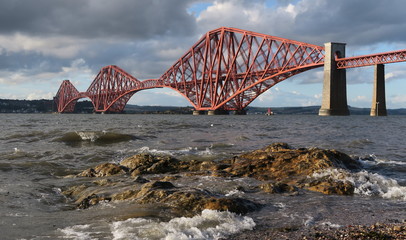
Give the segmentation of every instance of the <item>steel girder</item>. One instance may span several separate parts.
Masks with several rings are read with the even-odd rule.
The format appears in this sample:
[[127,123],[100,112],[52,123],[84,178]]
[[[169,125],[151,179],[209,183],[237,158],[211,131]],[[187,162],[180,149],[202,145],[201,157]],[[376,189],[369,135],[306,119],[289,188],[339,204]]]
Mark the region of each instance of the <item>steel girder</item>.
[[337,66],[338,69],[352,68],[365,66],[369,66],[373,65],[391,63],[402,62],[406,61],[406,49],[402,50],[395,51],[380,53],[353,57],[343,58],[336,58]]
[[[72,105],[67,108],[58,108],[59,112],[72,112],[77,99],[81,97],[88,97],[92,102],[96,112],[121,112],[130,98],[138,91],[150,88],[165,87],[172,88],[186,97],[196,110],[214,110],[218,109],[231,110],[242,110],[261,94],[277,83],[297,74],[323,65],[324,57],[324,47],[238,29],[223,27],[209,32],[204,36],[183,56],[167,71],[158,79],[153,79],[142,81],[138,80],[120,68],[112,65],[102,68],[86,92],[80,94],[75,88],[70,95],[65,94],[63,99],[71,97]],[[58,91],[56,99],[60,105],[66,104],[66,99],[61,102]]]
[[62,113],[63,112],[73,112],[76,103],[79,98],[83,97],[83,96],[73,85],[69,80],[64,80],[61,85],[55,97],[54,98],[55,104],[56,102],[58,112]]
[[290,40],[243,30],[223,27],[209,32],[204,36],[160,78],[164,86],[172,88],[178,91],[187,98],[196,110],[214,110],[218,109],[231,110],[242,110],[261,94],[277,83],[291,76],[313,68],[322,66],[324,62],[324,51],[323,47]]
[[128,101],[136,91],[143,89],[143,84],[138,80],[120,68],[114,65],[110,65],[102,68],[92,83],[89,87],[86,92],[86,96],[90,98],[93,103],[96,112],[104,112],[108,111],[113,112],[119,112],[123,111],[124,107]]

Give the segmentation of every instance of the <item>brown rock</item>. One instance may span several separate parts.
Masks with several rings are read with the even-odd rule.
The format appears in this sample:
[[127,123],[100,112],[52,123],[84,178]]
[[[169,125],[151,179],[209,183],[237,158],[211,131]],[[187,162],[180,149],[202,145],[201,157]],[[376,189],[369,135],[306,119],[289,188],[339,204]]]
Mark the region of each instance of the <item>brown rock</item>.
[[141,184],[146,183],[151,182],[149,180],[144,178],[140,176],[136,176],[134,179],[134,182],[139,183],[143,183]]
[[285,183],[278,182],[274,183],[265,183],[260,186],[260,187],[264,192],[271,193],[290,193],[297,192],[297,187],[290,185],[289,185]]
[[62,194],[63,194],[68,197],[75,197],[77,196],[82,192],[88,188],[86,185],[82,184],[83,185],[73,186],[62,192]]
[[102,188],[97,190],[95,186],[87,187],[83,185],[70,188],[70,190],[65,192],[76,199],[77,208],[84,209],[93,206],[103,201],[118,201],[129,200],[134,201],[139,204],[162,204],[169,207],[185,216],[192,216],[200,212],[204,209],[212,209],[222,211],[230,211],[238,213],[246,213],[258,209],[260,205],[248,200],[237,198],[220,196],[212,194],[208,191],[185,187],[181,188],[175,187],[171,182],[159,181],[151,181],[140,186],[135,184],[133,187],[125,187],[121,191],[112,193]]
[[[160,174],[171,173],[188,172],[213,171],[217,170],[220,166],[218,164],[212,161],[198,161],[194,160],[186,161],[181,161],[172,157],[168,156],[156,156],[149,154],[137,154],[122,161],[120,164],[132,170],[131,176],[135,177],[143,174]],[[201,173],[193,173],[196,174],[203,174]]]
[[85,209],[95,205],[102,201],[107,201],[107,202],[111,201],[111,198],[107,197],[102,197],[95,194],[92,194],[84,199],[78,204],[78,208],[81,209]]
[[305,187],[309,190],[323,193],[324,194],[332,194],[347,195],[351,195],[353,194],[355,189],[353,184],[347,181],[345,181],[335,180],[328,177],[326,177],[319,179],[315,180],[308,184],[308,187]]
[[195,189],[191,189],[184,191],[177,191],[169,195],[161,201],[181,211],[188,215],[193,215],[205,209],[209,209],[221,211],[228,211],[237,213],[242,214],[259,209],[261,205],[245,199],[230,197],[219,197],[214,196],[206,191],[203,191]]
[[79,174],[77,175],[80,177],[99,177],[110,176],[120,174],[124,174],[128,171],[127,170],[125,167],[112,163],[106,163],[98,165],[95,168],[91,168],[86,170]]
[[163,189],[171,189],[176,187],[170,182],[164,181],[154,181],[152,182],[147,183],[142,186],[142,189],[158,189],[156,188]]
[[210,198],[204,201],[207,202],[204,204],[203,209],[209,209],[221,211],[228,211],[240,214],[245,214],[252,211],[256,210],[260,208],[260,205],[252,202],[248,200],[240,198]]
[[[335,150],[324,150],[315,148],[307,149],[293,149],[284,143],[276,143],[262,149],[247,153],[227,161],[225,161],[232,164],[229,168],[224,169],[227,173],[240,177],[252,177],[261,180],[268,180],[277,181],[288,186],[303,186],[302,182],[308,182],[309,177],[323,169],[335,168],[356,169],[360,167],[359,163],[345,154]],[[351,183],[330,179],[316,183],[312,183],[308,189],[321,192],[328,194],[352,194],[355,188]],[[276,186],[264,185],[264,191],[277,192],[281,191]]]
[[177,175],[176,176],[170,175],[171,176],[166,176],[160,181],[171,181],[176,180],[181,178],[181,176]]
[[129,168],[132,172],[133,177],[137,176],[141,174],[155,174],[162,173],[177,172],[179,171],[180,161],[176,159],[169,156],[156,156],[149,154],[138,154],[123,160],[120,164],[125,167]]
[[121,192],[112,195],[111,199],[117,201],[129,200],[137,198],[139,191],[135,190],[127,190],[122,192]]
[[137,194],[137,202],[141,204],[152,203],[156,203],[160,202],[166,197],[174,192],[174,190],[170,190],[176,187],[171,183],[169,182],[158,181],[154,181],[144,184],[141,189]]
[[[335,179],[329,176],[318,178],[313,177],[314,173],[318,173],[330,168],[355,169],[359,167],[359,163],[345,154],[334,150],[324,150],[315,148],[307,149],[294,149],[285,143],[276,143],[261,149],[243,154],[221,162],[209,161],[181,161],[169,156],[154,156],[150,154],[138,154],[123,160],[120,165],[109,163],[102,164],[84,171],[78,176],[91,177],[98,177],[118,175],[130,172],[134,179],[116,178],[102,179],[91,183],[70,188],[62,193],[75,200],[78,207],[85,208],[92,206],[101,201],[117,200],[115,201],[131,200],[141,204],[163,204],[188,214],[194,214],[206,208],[244,213],[257,209],[259,205],[247,200],[213,194],[206,190],[187,187],[176,187],[169,181],[176,180],[181,176],[210,175],[219,177],[220,182],[222,178],[239,177],[250,177],[267,182],[258,185],[264,192],[275,193],[296,193],[299,187],[327,194],[353,194],[354,190],[353,184],[349,182]],[[149,178],[162,181],[150,181],[140,176],[140,174],[158,174]],[[178,175],[161,175],[168,173],[183,173]],[[257,185],[252,189],[257,189]]]
[[204,161],[199,164],[199,169],[197,170],[204,171],[215,171],[219,169],[219,165],[216,163],[212,161]]
[[151,166],[155,161],[156,163],[156,159],[153,155],[149,154],[138,154],[133,156],[132,156],[121,161],[120,164],[121,165],[126,167],[132,170],[140,167],[147,166]]

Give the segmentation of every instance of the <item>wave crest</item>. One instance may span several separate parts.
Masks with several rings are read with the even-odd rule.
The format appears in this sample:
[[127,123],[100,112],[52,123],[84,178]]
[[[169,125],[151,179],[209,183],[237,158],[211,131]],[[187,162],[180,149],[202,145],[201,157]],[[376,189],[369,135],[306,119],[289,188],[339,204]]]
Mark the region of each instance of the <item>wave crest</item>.
[[256,225],[252,218],[245,216],[240,216],[236,214],[228,212],[219,212],[219,211],[204,209],[201,214],[190,218],[182,217],[173,219],[168,222],[161,222],[139,218],[134,218],[122,221],[115,222],[111,224],[112,233],[115,240],[124,239],[205,239],[218,239],[223,238],[229,235],[237,233],[244,230],[252,230]]
[[65,134],[61,137],[56,140],[71,144],[75,143],[86,142],[104,144],[108,144],[120,142],[133,140],[137,138],[133,135],[110,132],[102,131],[77,131],[73,132],[69,132]]
[[355,188],[354,193],[356,194],[368,196],[378,196],[389,199],[397,199],[406,201],[406,187],[401,185],[394,179],[389,178],[384,176],[377,173],[372,173],[364,170],[357,172],[350,172],[346,170],[342,169],[329,169],[322,172],[317,173],[313,174],[313,177],[320,178],[328,176],[335,180],[348,181],[354,184]]

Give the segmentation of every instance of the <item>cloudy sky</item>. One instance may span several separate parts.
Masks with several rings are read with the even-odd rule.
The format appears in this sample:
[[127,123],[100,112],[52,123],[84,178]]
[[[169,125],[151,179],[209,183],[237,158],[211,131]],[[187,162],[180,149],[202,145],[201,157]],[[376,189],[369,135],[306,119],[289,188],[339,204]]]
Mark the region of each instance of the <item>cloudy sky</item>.
[[[241,0],[62,0],[0,0],[0,98],[15,99],[51,99],[57,91],[62,80],[67,79],[71,80],[79,91],[85,91],[101,68],[107,65],[117,65],[141,80],[159,77],[207,31],[223,26],[243,29],[320,45],[326,42],[347,42],[347,56],[351,56],[402,49],[406,49],[406,16],[404,12],[406,1],[402,0]],[[250,105],[254,106],[305,106],[321,104],[322,81],[322,67],[296,76],[280,83],[263,94]],[[371,107],[373,67],[365,67],[347,70],[348,94],[348,105],[359,107]],[[386,64],[386,85],[387,107],[392,108],[406,107],[406,63]],[[184,106],[189,105],[187,101],[173,90],[167,89],[141,91],[133,96],[129,103],[141,105],[169,105]]]

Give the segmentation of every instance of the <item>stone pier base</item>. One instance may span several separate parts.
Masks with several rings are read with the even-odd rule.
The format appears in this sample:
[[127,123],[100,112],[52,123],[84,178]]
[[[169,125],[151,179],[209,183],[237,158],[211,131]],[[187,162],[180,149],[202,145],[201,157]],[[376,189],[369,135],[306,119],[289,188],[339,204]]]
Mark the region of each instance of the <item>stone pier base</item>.
[[240,110],[238,110],[234,111],[234,115],[247,115],[247,111],[244,109]]
[[373,96],[370,115],[373,116],[387,116],[386,102],[385,93],[385,78],[384,65],[382,64],[377,64],[379,65],[375,65],[374,80],[374,85]]
[[193,113],[193,115],[205,115],[205,111],[194,110]]
[[345,58],[345,43],[325,43],[324,77],[323,88],[322,105],[319,111],[319,115],[323,116],[338,115],[349,115],[349,110],[347,105],[346,82],[346,69],[337,69],[337,65],[335,60],[336,56],[339,58]]
[[229,111],[225,110],[209,110],[208,113],[208,115],[229,115]]

